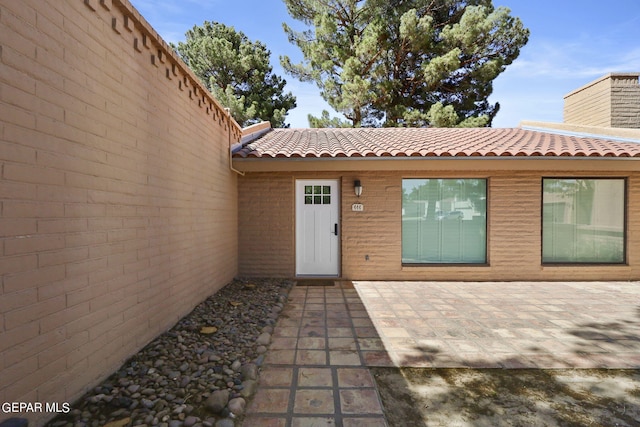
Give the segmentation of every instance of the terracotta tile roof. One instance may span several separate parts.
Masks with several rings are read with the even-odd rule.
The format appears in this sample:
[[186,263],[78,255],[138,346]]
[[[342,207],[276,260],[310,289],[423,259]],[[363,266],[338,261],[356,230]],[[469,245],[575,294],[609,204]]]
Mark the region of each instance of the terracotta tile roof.
[[234,158],[278,158],[363,157],[507,157],[520,156],[537,157],[541,156],[554,157],[562,156],[573,157],[640,157],[640,143],[619,141],[611,139],[587,136],[577,136],[517,128],[354,128],[346,129],[274,129],[234,153]]

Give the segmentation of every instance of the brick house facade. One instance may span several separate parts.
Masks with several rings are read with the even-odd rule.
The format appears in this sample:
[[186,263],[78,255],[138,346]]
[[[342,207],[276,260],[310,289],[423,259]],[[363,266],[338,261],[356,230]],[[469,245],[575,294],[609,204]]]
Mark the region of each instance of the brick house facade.
[[[340,189],[338,267],[333,275],[350,280],[444,280],[448,281],[577,280],[640,280],[640,222],[630,213],[640,209],[640,144],[622,139],[605,139],[537,129],[382,129],[375,130],[339,129],[279,129],[263,135],[234,153],[234,167],[247,173],[238,182],[240,208],[239,215],[240,275],[289,277],[302,275],[295,266],[298,249],[297,228],[296,181],[337,180]],[[411,208],[403,199],[403,187],[422,180],[468,180],[481,180],[486,183],[483,233],[485,252],[480,262],[460,260],[412,262],[408,260],[409,220],[406,210]],[[554,205],[554,194],[543,197],[543,185],[551,179],[573,180],[577,178],[592,183],[607,184],[606,179],[618,180],[625,193],[616,217],[622,253],[615,262],[582,259],[570,260],[543,260],[544,228],[543,217]],[[604,225],[582,224],[573,230],[602,227],[603,236],[598,241],[607,241]],[[614,208],[596,198],[592,211]],[[464,213],[460,225],[471,224],[474,215]],[[549,222],[546,228],[555,227],[566,226],[565,220]],[[359,181],[363,189],[359,198],[354,191],[354,181]],[[423,209],[420,225],[427,227],[429,216]],[[455,221],[440,221],[439,228],[448,227]],[[425,244],[431,244],[430,237],[424,234]],[[353,204],[361,205],[362,210],[354,210]],[[453,233],[441,238],[455,238]]]
[[[240,150],[256,150],[276,132],[261,125],[244,132],[127,0],[0,0],[0,301],[0,402],[72,402],[119,367],[125,360],[238,275],[291,277],[298,275],[296,215],[298,208],[321,209],[336,202],[338,227],[327,230],[337,243],[337,276],[351,279],[510,280],[640,280],[640,220],[630,213],[640,209],[640,167],[634,146],[616,137],[578,139],[581,153],[536,151],[504,155],[478,152],[459,157],[435,152],[427,140],[411,159],[400,156],[411,140],[399,138],[390,152],[369,152],[380,132],[375,132],[352,152],[332,156],[331,147],[316,158],[275,152],[260,159],[241,158]],[[588,185],[613,184],[624,191],[615,198],[624,204],[611,220],[580,220],[580,228],[607,229],[599,237],[619,242],[613,260],[586,265],[542,263],[543,180],[555,177],[564,186],[574,177],[585,178]],[[430,225],[440,234],[468,224],[474,224],[477,254],[434,265],[433,254],[404,245],[416,226]],[[559,223],[574,202],[551,195],[547,204],[554,206],[552,223]],[[484,193],[448,188],[436,201],[428,186],[482,184]],[[506,145],[547,132],[510,130],[498,138]],[[52,414],[28,414],[34,425],[40,425]],[[440,257],[457,248],[444,238]],[[458,141],[444,130],[444,145]],[[362,183],[362,195],[354,194],[354,181]],[[240,147],[232,161],[230,146]],[[559,148],[573,139],[559,139]],[[0,421],[12,415],[0,413]]]

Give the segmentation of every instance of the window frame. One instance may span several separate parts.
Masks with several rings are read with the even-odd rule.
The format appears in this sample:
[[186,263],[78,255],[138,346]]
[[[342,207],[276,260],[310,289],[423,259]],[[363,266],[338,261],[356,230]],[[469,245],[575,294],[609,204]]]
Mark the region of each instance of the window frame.
[[436,177],[401,177],[401,188],[404,192],[404,180],[475,180],[484,181],[485,185],[485,215],[484,234],[485,238],[484,245],[484,262],[479,262],[475,263],[471,262],[405,262],[403,254],[403,235],[402,212],[404,208],[404,199],[401,193],[400,208],[401,217],[400,254],[401,267],[421,268],[438,267],[490,267],[489,256],[489,227],[490,183],[490,177],[444,177],[438,176]]
[[[629,195],[628,177],[612,176],[542,176],[540,184],[540,261],[542,266],[560,267],[565,266],[613,266],[628,265],[627,249],[628,241],[628,217]],[[623,234],[622,261],[616,262],[601,262],[579,261],[572,262],[566,261],[544,261],[544,181],[547,179],[562,180],[623,180],[623,219],[622,230]]]

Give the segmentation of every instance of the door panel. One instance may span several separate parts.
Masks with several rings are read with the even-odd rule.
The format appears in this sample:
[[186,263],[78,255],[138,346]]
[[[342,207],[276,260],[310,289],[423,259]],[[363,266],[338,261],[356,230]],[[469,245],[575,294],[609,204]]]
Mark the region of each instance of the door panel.
[[297,180],[296,185],[296,275],[318,275],[337,276],[339,272],[339,190],[338,180]]

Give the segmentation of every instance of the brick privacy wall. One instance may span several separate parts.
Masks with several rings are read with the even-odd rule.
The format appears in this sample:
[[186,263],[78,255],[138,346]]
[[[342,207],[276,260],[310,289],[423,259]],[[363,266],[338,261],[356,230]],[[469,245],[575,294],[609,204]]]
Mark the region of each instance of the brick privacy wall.
[[[195,305],[230,281],[237,274],[237,178],[229,169],[228,148],[230,139],[237,143],[241,132],[159,37],[126,1],[70,0],[0,0],[0,268],[0,402],[71,402],[114,370],[127,358],[190,311]],[[46,415],[32,415],[38,425]]]
[[637,75],[619,75],[613,74],[606,76],[568,94],[564,99],[564,122],[570,124],[593,126],[630,128],[640,128],[640,86]]
[[[240,252],[246,261],[240,260],[240,275],[259,276],[266,274],[279,277],[291,277],[295,275],[295,250],[293,184],[297,178],[342,179],[341,224],[342,278],[352,280],[438,280],[453,281],[572,280],[640,280],[638,252],[640,248],[640,218],[628,214],[627,249],[629,265],[607,266],[541,266],[541,178],[548,176],[594,177],[594,171],[568,174],[556,171],[522,172],[493,172],[486,174],[471,172],[429,174],[424,172],[376,172],[319,173],[311,174],[263,173],[249,173],[239,180],[239,197],[241,201],[250,201],[255,208],[253,213],[240,212]],[[488,178],[488,266],[459,266],[403,267],[401,261],[401,240],[402,178]],[[640,209],[639,173],[628,175],[628,213]],[[360,179],[363,186],[363,194],[358,201],[353,191],[353,179]],[[364,204],[364,212],[352,212],[351,205],[357,202]],[[279,228],[270,228],[271,221],[279,221]],[[598,177],[626,175],[598,173]]]

